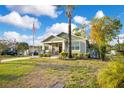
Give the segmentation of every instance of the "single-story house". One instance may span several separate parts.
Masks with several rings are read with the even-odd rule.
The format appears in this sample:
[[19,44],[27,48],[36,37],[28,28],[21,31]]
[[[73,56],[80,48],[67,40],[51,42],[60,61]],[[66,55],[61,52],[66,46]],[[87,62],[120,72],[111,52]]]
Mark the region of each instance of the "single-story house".
[[[42,44],[42,49],[44,52],[45,53],[49,52],[53,54],[53,55],[57,55],[63,51],[68,52],[68,46],[69,42],[68,44],[68,38],[69,38],[67,33],[63,32],[62,32],[57,35],[56,36],[52,35],[43,40],[42,42],[43,46]],[[86,40],[85,40],[81,37],[74,35],[72,35],[72,53],[86,53],[87,51],[87,45]]]

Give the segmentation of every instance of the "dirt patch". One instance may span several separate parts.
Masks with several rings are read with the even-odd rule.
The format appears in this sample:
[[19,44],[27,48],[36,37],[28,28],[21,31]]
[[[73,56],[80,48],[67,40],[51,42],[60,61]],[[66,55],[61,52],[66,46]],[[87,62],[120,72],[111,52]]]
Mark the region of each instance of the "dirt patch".
[[[58,75],[53,75],[52,73],[47,71],[48,70],[44,70],[40,68],[38,68],[38,69],[31,73],[21,78],[20,81],[22,81],[20,85],[20,86],[17,87],[23,87],[38,88],[54,88],[52,87],[56,88],[59,88],[64,87],[64,77],[58,76],[60,75],[56,76]],[[24,86],[21,86],[22,85]]]

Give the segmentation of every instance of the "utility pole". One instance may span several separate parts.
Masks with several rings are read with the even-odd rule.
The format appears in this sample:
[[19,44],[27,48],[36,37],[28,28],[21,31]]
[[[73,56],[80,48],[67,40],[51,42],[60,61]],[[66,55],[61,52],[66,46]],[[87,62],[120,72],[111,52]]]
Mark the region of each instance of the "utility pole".
[[33,32],[33,48],[32,57],[34,57],[34,51],[35,49],[34,44],[35,32],[35,24],[33,22],[32,34]]

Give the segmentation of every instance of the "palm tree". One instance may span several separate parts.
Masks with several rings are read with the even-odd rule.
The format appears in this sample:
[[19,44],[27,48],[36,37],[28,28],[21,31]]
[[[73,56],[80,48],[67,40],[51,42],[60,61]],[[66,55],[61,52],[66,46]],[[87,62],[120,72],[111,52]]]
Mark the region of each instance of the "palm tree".
[[72,15],[72,11],[74,7],[75,6],[69,5],[67,5],[66,8],[66,15],[68,18],[68,34],[69,40],[68,38],[69,49],[69,53],[68,57],[71,58],[72,58],[72,54],[71,43],[71,21]]

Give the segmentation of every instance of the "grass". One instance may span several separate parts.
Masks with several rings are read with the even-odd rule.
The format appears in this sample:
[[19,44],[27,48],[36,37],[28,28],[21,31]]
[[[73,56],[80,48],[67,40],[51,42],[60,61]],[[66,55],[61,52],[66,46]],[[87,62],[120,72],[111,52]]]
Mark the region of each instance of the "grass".
[[8,83],[16,82],[20,79],[19,78],[31,72],[32,70],[35,66],[35,64],[34,63],[29,61],[30,60],[24,60],[22,61],[14,61],[10,63],[8,62],[9,63],[4,63],[0,64],[0,86],[3,87],[9,87],[10,86],[11,88],[11,84]]
[[96,77],[98,71],[105,66],[106,66],[106,63],[99,60],[64,60],[56,59],[42,58],[38,58],[36,59],[31,59],[19,61],[16,61],[5,63],[0,64],[0,87],[54,87],[54,85],[58,83],[64,85],[64,87],[99,87],[99,86],[96,81],[97,78]]

